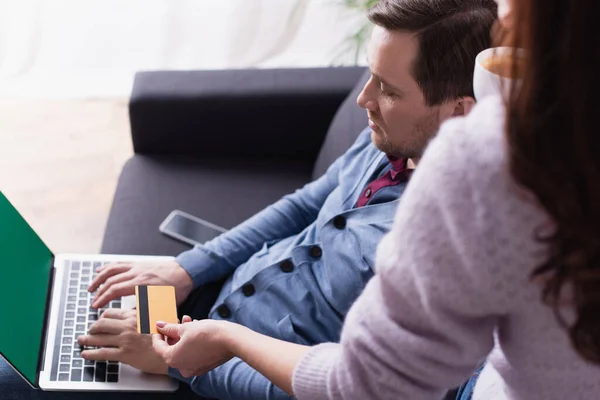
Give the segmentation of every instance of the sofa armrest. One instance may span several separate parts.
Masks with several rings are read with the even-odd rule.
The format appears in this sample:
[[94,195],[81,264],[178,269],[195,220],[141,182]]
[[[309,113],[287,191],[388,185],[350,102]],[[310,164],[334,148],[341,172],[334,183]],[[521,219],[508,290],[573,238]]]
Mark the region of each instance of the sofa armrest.
[[163,71],[141,72],[136,75],[129,107],[132,137],[135,152],[149,154],[180,154],[210,157],[265,158],[280,158],[302,160],[310,160],[316,157],[335,112],[358,81],[365,69],[361,67],[334,68],[198,71]]

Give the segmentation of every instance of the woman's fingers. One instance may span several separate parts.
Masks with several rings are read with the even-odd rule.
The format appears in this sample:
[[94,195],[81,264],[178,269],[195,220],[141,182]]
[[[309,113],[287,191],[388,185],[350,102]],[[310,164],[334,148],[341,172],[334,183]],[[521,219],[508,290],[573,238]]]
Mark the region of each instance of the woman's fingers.
[[171,357],[172,347],[164,340],[163,335],[157,334],[152,334],[152,345],[157,354],[171,367]]

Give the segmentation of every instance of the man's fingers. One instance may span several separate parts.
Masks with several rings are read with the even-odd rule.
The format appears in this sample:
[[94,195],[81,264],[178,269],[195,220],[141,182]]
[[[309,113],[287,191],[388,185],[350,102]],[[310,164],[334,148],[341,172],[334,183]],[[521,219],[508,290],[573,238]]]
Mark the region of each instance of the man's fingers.
[[164,340],[162,335],[158,334],[154,334],[152,337],[152,343],[153,347],[157,354],[163,358],[168,365],[170,361],[171,348],[165,340]]
[[131,265],[133,263],[129,262],[115,262],[113,263],[109,263],[105,265],[101,265],[95,269],[95,272],[99,273],[104,270],[110,267],[115,266]]
[[131,280],[129,281],[113,285],[105,292],[100,296],[95,298],[92,304],[92,308],[100,308],[104,306],[109,302],[117,298],[125,296],[134,294],[136,282]]
[[96,334],[94,335],[83,335],[78,338],[78,342],[81,346],[100,347],[118,347],[119,343],[119,338],[117,335],[107,334]]
[[120,320],[124,320],[131,317],[135,317],[136,315],[136,311],[134,310],[120,309],[111,308],[107,309],[103,312],[100,320],[103,318],[113,319]]
[[117,335],[123,332],[126,328],[126,326],[122,320],[107,318],[101,318],[92,325],[89,331],[89,334],[92,335],[104,334]]
[[96,298],[100,296],[104,293],[111,287],[116,284],[126,281],[134,279],[136,275],[126,272],[121,273],[108,278],[98,290],[96,294]]
[[100,349],[86,350],[81,353],[82,357],[87,360],[104,361],[120,361],[121,353],[120,349],[114,348],[98,348]]
[[97,290],[99,286],[105,282],[109,278],[113,276],[130,270],[133,266],[133,264],[116,264],[114,265],[106,266],[99,274],[91,283],[87,291],[93,292]]
[[186,315],[184,315],[182,319],[182,323],[187,323],[192,322],[192,318],[190,316]]

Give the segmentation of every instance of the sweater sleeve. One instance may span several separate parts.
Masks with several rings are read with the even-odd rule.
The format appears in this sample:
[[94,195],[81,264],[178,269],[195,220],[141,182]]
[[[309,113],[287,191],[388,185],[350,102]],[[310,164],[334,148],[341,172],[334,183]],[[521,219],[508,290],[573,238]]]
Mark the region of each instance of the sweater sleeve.
[[472,166],[462,142],[464,121],[459,120],[446,124],[440,136],[432,142],[417,169],[400,203],[392,230],[382,241],[377,252],[377,273],[349,313],[342,334],[341,345],[330,344],[314,347],[301,361],[294,371],[293,388],[298,399],[437,399],[441,399],[448,389],[461,385],[484,360],[494,345],[494,331],[499,321],[511,306],[507,289],[510,285],[502,274],[502,264],[494,262],[494,228],[482,203],[479,181],[473,182],[469,172]]

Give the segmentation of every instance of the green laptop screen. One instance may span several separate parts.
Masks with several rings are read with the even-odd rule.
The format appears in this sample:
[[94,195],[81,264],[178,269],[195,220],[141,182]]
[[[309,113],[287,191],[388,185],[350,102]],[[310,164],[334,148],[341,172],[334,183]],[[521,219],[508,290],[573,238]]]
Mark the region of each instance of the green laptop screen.
[[0,354],[33,385],[36,385],[38,365],[46,308],[53,254],[0,191],[0,319],[4,326],[0,331]]

